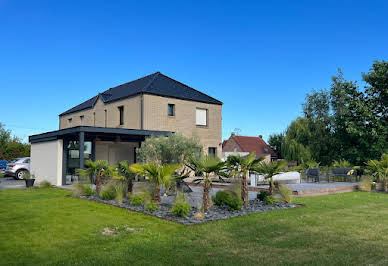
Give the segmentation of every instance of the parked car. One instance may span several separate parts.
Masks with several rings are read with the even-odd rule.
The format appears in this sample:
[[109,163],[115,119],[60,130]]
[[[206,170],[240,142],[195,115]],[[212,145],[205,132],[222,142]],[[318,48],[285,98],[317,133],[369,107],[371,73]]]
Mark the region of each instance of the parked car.
[[30,167],[30,157],[25,157],[21,158],[18,158],[15,160],[8,163],[5,171],[5,175],[12,176],[16,179],[23,179],[23,175],[27,173],[29,173]]

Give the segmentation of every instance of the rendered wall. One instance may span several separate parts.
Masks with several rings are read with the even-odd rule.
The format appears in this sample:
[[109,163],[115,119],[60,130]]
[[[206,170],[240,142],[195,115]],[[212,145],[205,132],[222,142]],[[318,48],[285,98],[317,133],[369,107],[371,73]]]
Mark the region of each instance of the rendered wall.
[[31,154],[30,173],[35,175],[36,183],[40,183],[41,181],[46,180],[50,182],[51,184],[59,186],[62,185],[62,167],[63,145],[63,140],[56,140],[52,141],[31,144]]

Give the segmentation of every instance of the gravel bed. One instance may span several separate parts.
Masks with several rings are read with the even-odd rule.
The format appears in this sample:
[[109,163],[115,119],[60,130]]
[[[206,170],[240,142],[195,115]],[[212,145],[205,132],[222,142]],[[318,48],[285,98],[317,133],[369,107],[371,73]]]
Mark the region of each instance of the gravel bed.
[[95,196],[79,196],[79,198],[95,201],[123,208],[134,211],[143,213],[187,225],[193,225],[211,221],[226,219],[233,217],[241,216],[246,215],[252,213],[265,212],[274,210],[278,210],[292,208],[301,207],[304,205],[296,204],[292,204],[282,203],[278,202],[272,205],[268,205],[261,201],[257,200],[251,200],[248,207],[243,206],[241,210],[237,211],[229,211],[227,206],[221,206],[213,205],[208,213],[204,215],[203,219],[196,218],[195,215],[198,211],[194,206],[191,211],[187,217],[179,217],[174,215],[170,213],[171,205],[162,204],[161,203],[156,211],[152,212],[145,210],[143,205],[137,206],[130,205],[129,199],[124,199],[123,203],[119,203],[113,200],[103,200]]

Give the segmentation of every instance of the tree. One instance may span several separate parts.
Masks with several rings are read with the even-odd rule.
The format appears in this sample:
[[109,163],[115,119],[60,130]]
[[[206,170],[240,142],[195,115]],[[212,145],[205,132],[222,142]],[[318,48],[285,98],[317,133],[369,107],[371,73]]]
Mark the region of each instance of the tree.
[[202,146],[196,138],[188,138],[180,134],[172,134],[167,137],[161,136],[153,136],[145,140],[142,145],[137,151],[138,156],[140,161],[144,163],[149,163],[151,162],[161,164],[183,164],[189,158],[193,156],[197,156],[201,154],[202,150]]
[[264,178],[270,180],[269,191],[271,195],[272,195],[274,191],[274,187],[273,176],[279,174],[286,164],[286,161],[282,160],[283,161],[275,161],[267,163],[268,162],[262,162],[256,167],[255,172],[262,174],[263,174]]
[[30,154],[30,145],[22,142],[20,139],[12,135],[11,131],[4,128],[4,125],[0,123],[0,160],[4,160],[11,161],[17,158],[22,157],[28,157]]
[[277,154],[278,158],[283,158],[282,155],[282,150],[281,148],[283,144],[284,146],[285,135],[284,133],[280,133],[278,134],[271,134],[269,137],[268,143],[272,150]]
[[201,175],[201,179],[204,181],[203,194],[203,207],[204,213],[209,212],[210,208],[210,192],[212,183],[211,174],[215,174],[219,173],[225,164],[219,158],[212,156],[204,156],[200,157],[192,157],[187,161],[186,166],[193,170],[196,173]]
[[127,161],[122,161],[118,163],[117,163],[116,167],[120,175],[126,180],[127,184],[127,191],[130,193],[132,193],[133,189],[133,182],[135,179],[136,175],[131,171],[130,166],[131,164]]
[[241,198],[243,201],[245,206],[249,206],[248,189],[248,185],[247,181],[250,175],[250,172],[253,172],[257,168],[259,164],[263,159],[262,157],[256,159],[256,154],[253,152],[246,157],[242,157],[238,155],[232,155],[228,157],[226,163],[234,176],[237,174],[239,178],[241,178],[242,183],[241,190]]
[[167,188],[169,187],[173,178],[172,177],[174,173],[180,166],[179,164],[168,164],[160,165],[156,163],[148,163],[144,164],[133,164],[130,166],[130,170],[137,175],[144,176],[150,180],[150,182],[155,183],[154,199],[157,204],[159,204],[161,199],[160,198],[160,186],[163,185]]
[[86,161],[85,162],[86,168],[84,169],[77,169],[77,173],[81,176],[88,177],[91,179],[92,183],[96,182],[96,191],[97,195],[100,195],[101,188],[103,180],[103,178],[112,177],[116,178],[120,178],[120,177],[117,171],[112,167],[109,164],[106,160],[98,160],[96,161],[88,160]]
[[367,169],[368,173],[381,182],[382,182],[384,192],[388,191],[387,185],[388,173],[388,154],[383,154],[380,161],[375,160],[371,160],[367,162]]

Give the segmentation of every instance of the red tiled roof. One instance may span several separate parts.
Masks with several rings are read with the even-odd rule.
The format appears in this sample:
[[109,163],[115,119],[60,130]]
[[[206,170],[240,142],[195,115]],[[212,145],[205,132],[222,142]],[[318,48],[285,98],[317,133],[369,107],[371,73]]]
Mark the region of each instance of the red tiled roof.
[[239,145],[243,152],[255,152],[257,156],[258,155],[271,154],[271,156],[276,156],[276,154],[267,144],[263,139],[259,137],[239,136],[232,136],[229,138],[233,138],[237,143]]

